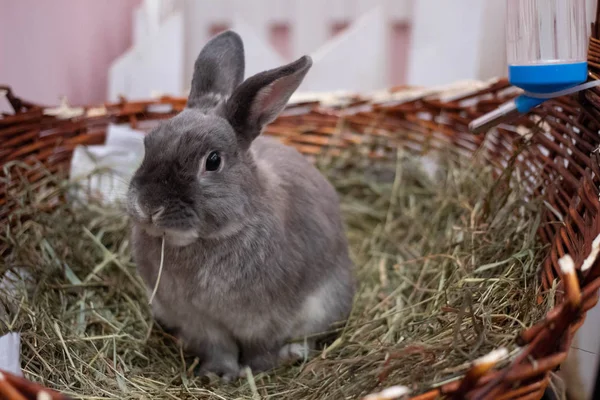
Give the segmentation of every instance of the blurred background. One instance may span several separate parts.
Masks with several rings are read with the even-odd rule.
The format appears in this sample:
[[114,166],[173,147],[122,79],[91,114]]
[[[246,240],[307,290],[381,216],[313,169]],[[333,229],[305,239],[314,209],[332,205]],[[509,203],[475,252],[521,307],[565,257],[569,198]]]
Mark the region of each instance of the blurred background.
[[[19,96],[44,104],[55,104],[65,95],[71,104],[87,104],[118,100],[118,95],[133,99],[160,94],[184,95],[188,89],[194,61],[199,51],[210,37],[226,29],[237,30],[245,40],[248,75],[288,62],[304,54],[313,55],[314,67],[301,87],[300,91],[371,91],[406,84],[424,86],[441,85],[463,80],[484,80],[506,74],[504,19],[505,0],[166,0],[124,0],[105,2],[90,0],[0,0],[0,81],[10,84]],[[595,0],[588,0],[588,20],[592,20]]]
[[[118,100],[119,96],[136,99],[165,94],[184,96],[189,88],[194,61],[199,51],[210,37],[226,29],[233,29],[240,33],[245,42],[248,75],[283,64],[305,54],[313,56],[314,66],[301,88],[302,92],[342,91],[366,92],[404,85],[432,86],[449,84],[465,80],[485,80],[506,74],[504,0],[126,0],[112,1],[84,0],[0,0],[0,84],[8,84],[19,97],[44,105],[58,104],[64,95],[71,104],[93,104]],[[591,390],[600,342],[600,308],[591,311],[573,346],[571,363],[579,367],[576,374],[582,388]],[[587,0],[587,18],[590,23],[595,17],[595,0]]]
[[71,104],[86,104],[116,100],[120,94],[128,98],[146,98],[157,93],[181,95],[187,91],[195,58],[209,37],[225,29],[236,29],[246,41],[247,75],[288,62],[304,54],[312,54],[315,64],[301,91],[370,91],[405,84],[430,86],[465,80],[484,79],[505,74],[504,19],[505,0],[164,0],[124,0],[105,2],[90,0],[0,0],[0,81],[11,85],[17,95],[43,104],[57,104],[60,96],[66,96]]

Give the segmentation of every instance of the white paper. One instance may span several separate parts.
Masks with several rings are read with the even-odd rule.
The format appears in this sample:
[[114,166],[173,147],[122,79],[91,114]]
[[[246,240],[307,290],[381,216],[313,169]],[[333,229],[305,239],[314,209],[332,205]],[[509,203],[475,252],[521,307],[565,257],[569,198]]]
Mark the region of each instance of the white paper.
[[0,370],[4,370],[17,376],[22,376],[22,373],[20,365],[20,333],[9,333],[0,337]]
[[[0,292],[8,301],[5,305],[8,309],[0,304],[0,319],[7,320],[11,314],[15,311],[15,299],[19,297],[21,290],[24,290],[23,283],[27,282],[30,276],[24,269],[7,270],[4,275],[0,276]],[[20,365],[20,333],[9,333],[0,337],[0,369],[18,376],[22,376]]]
[[70,180],[81,183],[80,190],[75,194],[85,199],[89,195],[96,197],[107,203],[118,203],[124,199],[130,179],[144,157],[143,132],[132,129],[126,125],[109,125],[107,129],[107,137],[104,145],[86,146],[79,146],[75,148],[71,163]]

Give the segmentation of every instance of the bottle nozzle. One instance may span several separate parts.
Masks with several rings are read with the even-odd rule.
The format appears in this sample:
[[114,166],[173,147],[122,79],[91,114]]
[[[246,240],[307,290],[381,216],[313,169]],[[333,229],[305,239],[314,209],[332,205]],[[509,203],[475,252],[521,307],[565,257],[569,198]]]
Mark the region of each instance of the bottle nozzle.
[[469,130],[477,134],[485,132],[497,125],[503,123],[508,122],[520,116],[521,114],[518,110],[515,101],[510,101],[501,105],[496,109],[474,120],[469,123]]

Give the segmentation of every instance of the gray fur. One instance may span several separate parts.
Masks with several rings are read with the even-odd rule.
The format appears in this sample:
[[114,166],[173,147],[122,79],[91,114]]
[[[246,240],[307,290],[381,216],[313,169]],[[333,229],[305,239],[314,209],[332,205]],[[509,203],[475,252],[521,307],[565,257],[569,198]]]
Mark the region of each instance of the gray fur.
[[[241,366],[249,366],[256,371],[268,370],[280,364],[291,347],[284,347],[288,340],[327,331],[333,323],[346,320],[351,307],[354,291],[354,280],[336,192],[327,180],[296,150],[259,134],[265,125],[277,116],[310,67],[310,58],[304,57],[294,63],[253,77],[224,93],[222,80],[215,84],[204,81],[212,76],[196,69],[193,83],[203,90],[192,89],[187,109],[150,133],[146,140],[146,157],[132,180],[128,195],[128,209],[133,221],[132,242],[138,269],[149,290],[154,288],[159,268],[162,234],[166,239],[163,273],[153,305],[153,313],[161,324],[176,332],[190,352],[201,358],[201,371],[217,373],[225,378],[237,377]],[[196,66],[204,65],[203,54],[217,60],[222,51],[243,64],[243,49],[238,34],[227,32],[214,38],[200,54]],[[212,151],[219,151],[223,160],[222,168],[214,172],[201,172],[205,157]],[[213,86],[224,99],[208,109],[204,100]],[[234,81],[242,66],[229,66],[219,73],[229,73]]]

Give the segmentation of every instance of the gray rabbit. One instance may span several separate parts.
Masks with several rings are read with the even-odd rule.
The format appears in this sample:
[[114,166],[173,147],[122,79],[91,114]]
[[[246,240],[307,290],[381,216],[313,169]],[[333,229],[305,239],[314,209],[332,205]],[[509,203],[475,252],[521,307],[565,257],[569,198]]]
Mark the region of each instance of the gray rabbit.
[[246,365],[256,372],[268,370],[294,358],[303,357],[315,346],[315,334],[326,331],[337,321],[343,322],[349,315],[354,293],[353,265],[350,259],[336,192],[327,180],[296,150],[260,135],[263,128],[277,117],[312,65],[311,59],[305,56],[285,66],[260,73],[243,81],[245,64],[243,44],[238,34],[228,31],[211,39],[196,59],[191,90],[186,109],[151,132],[145,139],[146,157],[132,178],[127,197],[127,208],[133,223],[132,238],[134,257],[141,275],[150,293],[157,282],[163,236],[165,240],[163,271],[152,306],[153,315],[161,325],[176,332],[186,350],[200,358],[200,373],[214,373],[227,380],[237,377]]

